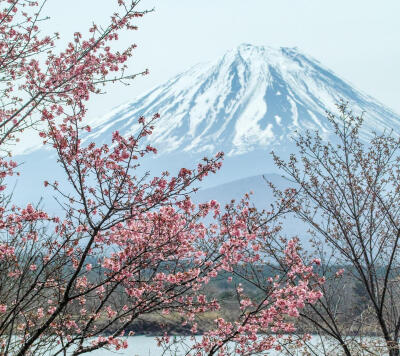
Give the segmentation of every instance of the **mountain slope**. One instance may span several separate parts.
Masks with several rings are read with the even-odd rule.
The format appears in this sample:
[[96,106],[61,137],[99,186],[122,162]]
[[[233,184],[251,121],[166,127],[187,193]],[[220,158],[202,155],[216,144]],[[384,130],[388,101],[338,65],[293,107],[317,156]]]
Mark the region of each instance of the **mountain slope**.
[[[181,167],[193,168],[204,155],[209,156],[218,151],[224,151],[227,155],[221,172],[203,181],[203,187],[214,186],[250,176],[277,172],[269,153],[272,149],[283,157],[297,150],[291,139],[296,130],[317,129],[326,139],[330,138],[331,129],[325,117],[326,110],[335,111],[335,104],[341,99],[347,100],[355,113],[365,112],[365,123],[362,134],[366,139],[373,130],[393,129],[400,132],[400,117],[389,109],[369,96],[362,93],[324,67],[317,61],[293,48],[258,47],[245,44],[228,52],[222,57],[211,63],[197,65],[126,104],[120,106],[101,118],[91,120],[92,132],[86,137],[86,141],[110,142],[112,131],[117,130],[124,135],[130,135],[137,130],[137,119],[141,116],[149,117],[158,112],[161,116],[153,134],[149,139],[159,152],[154,159],[146,159],[141,168],[155,176],[166,169],[174,173]],[[62,172],[55,169],[54,155],[49,157],[49,151],[41,149],[17,158],[27,163],[21,168],[22,177],[19,181],[16,192],[25,200],[38,200],[43,192],[36,187],[42,186],[43,180],[54,177],[61,180]],[[221,187],[216,193],[226,189]]]
[[[222,207],[226,204],[230,203],[233,198],[237,203],[245,196],[243,195],[250,193],[250,203],[259,209],[260,211],[264,209],[268,211],[271,207],[271,204],[276,202],[273,192],[268,183],[272,183],[277,189],[283,190],[290,187],[295,187],[292,183],[283,177],[277,174],[264,174],[236,180],[223,184],[205,189],[201,189],[193,195],[194,202],[202,202],[214,199],[218,200]],[[308,245],[309,236],[307,224],[302,221],[290,213],[281,218],[282,226],[282,234],[290,237],[299,236],[307,247]]]

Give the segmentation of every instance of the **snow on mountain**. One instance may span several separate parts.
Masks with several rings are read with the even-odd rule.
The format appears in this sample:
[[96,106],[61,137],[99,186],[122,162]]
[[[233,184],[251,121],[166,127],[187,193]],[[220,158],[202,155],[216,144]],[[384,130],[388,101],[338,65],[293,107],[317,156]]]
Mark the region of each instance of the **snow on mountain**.
[[318,129],[324,137],[329,138],[330,128],[326,119],[326,110],[335,112],[335,104],[341,99],[349,101],[352,109],[357,113],[366,112],[366,124],[362,133],[366,137],[374,130],[399,128],[400,117],[377,101],[355,89],[348,83],[337,76],[314,59],[301,53],[297,48],[283,48],[261,47],[243,44],[211,63],[199,64],[134,100],[118,107],[102,118],[92,121],[93,132],[89,138],[102,142],[107,140],[112,131],[118,130],[126,136],[138,129],[136,122],[139,116],[151,117],[156,111],[162,116],[151,138],[152,144],[160,148],[160,155],[181,152],[197,156],[222,151],[231,157],[261,149],[275,150],[280,145],[287,145],[290,137],[295,130]]

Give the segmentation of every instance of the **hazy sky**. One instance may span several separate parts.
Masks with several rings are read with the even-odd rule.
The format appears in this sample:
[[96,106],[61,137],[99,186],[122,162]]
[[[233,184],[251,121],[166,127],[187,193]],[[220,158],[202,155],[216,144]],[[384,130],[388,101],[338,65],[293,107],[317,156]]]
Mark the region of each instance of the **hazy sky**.
[[[118,86],[109,89],[108,95],[90,104],[90,115],[96,116],[106,112],[114,106],[133,99],[139,94],[197,63],[215,59],[227,50],[244,42],[259,45],[299,47],[302,51],[312,56],[363,91],[373,96],[400,114],[400,0],[392,0],[200,0],[142,0],[141,8],[155,8],[155,12],[138,21],[139,30],[123,38],[124,43],[133,42],[138,44],[135,57],[131,62],[132,73],[150,68],[150,75],[135,82],[129,87]],[[116,0],[69,0],[65,2],[57,0],[48,0],[47,12],[52,18],[46,25],[46,29],[57,30],[67,39],[77,29],[84,31],[92,21],[106,24],[108,14]]]

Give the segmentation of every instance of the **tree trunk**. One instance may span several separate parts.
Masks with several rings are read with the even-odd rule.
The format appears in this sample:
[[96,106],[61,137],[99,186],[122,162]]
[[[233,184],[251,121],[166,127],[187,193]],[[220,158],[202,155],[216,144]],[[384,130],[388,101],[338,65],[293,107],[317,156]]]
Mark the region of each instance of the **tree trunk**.
[[387,341],[387,345],[389,350],[389,356],[400,356],[400,348],[399,344],[397,340],[395,341],[389,340],[391,341]]

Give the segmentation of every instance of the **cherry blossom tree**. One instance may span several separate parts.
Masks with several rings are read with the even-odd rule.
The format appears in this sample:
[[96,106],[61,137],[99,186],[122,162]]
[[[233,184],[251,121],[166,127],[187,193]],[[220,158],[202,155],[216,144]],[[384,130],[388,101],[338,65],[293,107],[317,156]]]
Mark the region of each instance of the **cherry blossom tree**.
[[[322,295],[320,291],[321,280],[313,270],[313,264],[319,261],[312,260],[306,264],[299,254],[300,246],[297,237],[281,244],[277,242],[281,228],[276,222],[276,217],[283,213],[290,201],[283,200],[278,206],[268,211],[259,211],[250,205],[249,196],[237,204],[233,202],[226,206],[225,211],[217,216],[219,233],[210,235],[208,241],[219,247],[217,254],[223,256],[220,275],[234,285],[235,301],[234,311],[223,317],[218,317],[211,328],[200,337],[192,337],[190,343],[186,340],[186,348],[179,339],[174,344],[168,335],[159,342],[174,355],[262,355],[274,350],[282,352],[301,345],[311,337],[305,333],[300,338],[293,335],[295,328],[294,321],[298,318],[300,310],[307,304],[314,304]],[[191,312],[188,319],[194,321],[193,327],[196,328],[196,314]],[[220,305],[224,301],[218,301]]]
[[[314,304],[310,305],[301,311],[301,319],[325,340],[343,355],[378,354],[398,356],[400,352],[399,340],[400,326],[399,279],[400,257],[399,253],[400,223],[399,207],[400,197],[399,155],[400,143],[397,133],[390,132],[368,133],[363,132],[363,117],[353,115],[346,102],[338,104],[338,115],[329,114],[328,118],[334,130],[330,142],[324,141],[318,133],[304,132],[295,138],[300,154],[292,154],[287,162],[275,155],[276,163],[293,183],[292,199],[289,211],[309,225],[311,243],[321,262],[320,274],[327,280],[321,288],[325,295]],[[288,199],[287,192],[275,191],[278,197]],[[349,292],[358,293],[358,297],[352,304]],[[319,353],[310,345],[312,353]]]
[[[91,25],[87,36],[77,32],[64,51],[58,51],[56,46],[57,36],[41,36],[39,29],[43,3],[26,0],[0,0],[0,69],[1,73],[0,144],[3,154],[0,160],[1,195],[0,220],[0,353],[6,355],[46,355],[84,354],[103,347],[119,350],[128,347],[124,332],[139,318],[156,312],[180,314],[196,333],[196,317],[207,311],[219,311],[220,301],[206,298],[201,289],[212,279],[222,274],[227,278],[234,273],[234,266],[241,268],[264,258],[258,251],[261,243],[266,246],[271,237],[267,224],[280,214],[280,210],[270,212],[268,223],[259,226],[251,222],[252,210],[244,203],[221,210],[216,200],[195,206],[190,199],[193,185],[220,168],[223,154],[204,160],[192,169],[183,168],[173,177],[166,171],[158,177],[138,174],[142,157],[156,153],[156,149],[143,141],[151,134],[158,117],[138,118],[139,128],[135,135],[126,138],[114,131],[109,144],[99,145],[83,140],[90,128],[85,122],[87,101],[108,82],[126,81],[135,77],[126,73],[126,63],[134,49],[133,45],[120,52],[113,49],[120,33],[136,29],[135,20],[147,12],[138,10],[138,1],[117,1],[118,11],[111,16],[109,25],[105,27]],[[249,354],[277,347],[279,337],[264,336],[260,339],[257,334],[271,331],[285,333],[293,331],[292,318],[296,318],[305,303],[313,303],[322,296],[315,287],[312,263],[298,259],[296,240],[292,240],[279,254],[288,272],[259,284],[263,296],[251,299],[240,286],[236,288],[240,311],[234,321],[216,319],[216,329],[211,328],[187,353],[227,355],[229,346],[234,342],[236,354]],[[44,145],[55,151],[66,178],[64,182],[44,181],[44,189],[54,189],[66,213],[60,217],[31,204],[23,207],[17,207],[7,189],[7,177],[17,173],[17,163],[8,158],[13,145],[18,144],[20,131],[37,129]],[[214,221],[206,225],[206,217]]]

